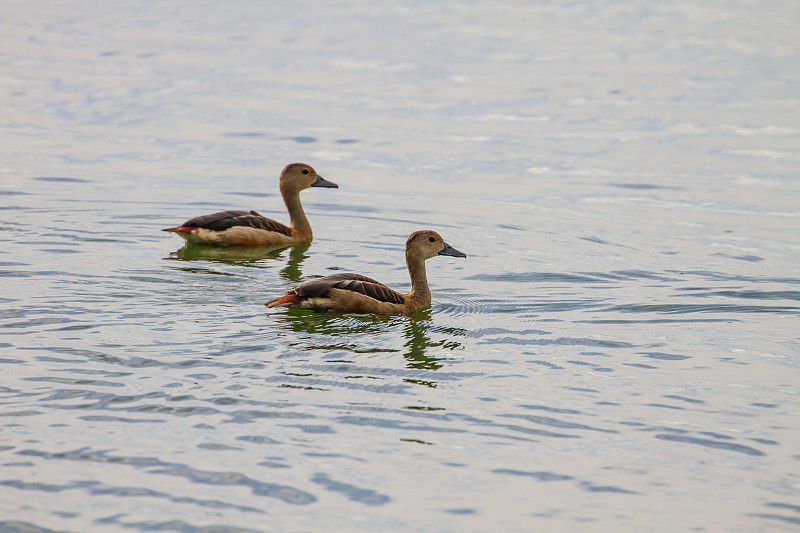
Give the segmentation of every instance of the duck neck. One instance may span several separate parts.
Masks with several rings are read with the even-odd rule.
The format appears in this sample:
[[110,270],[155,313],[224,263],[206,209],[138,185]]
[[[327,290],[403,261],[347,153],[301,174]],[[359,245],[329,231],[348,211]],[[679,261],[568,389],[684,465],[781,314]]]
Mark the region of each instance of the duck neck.
[[282,195],[289,214],[291,227],[300,234],[310,239],[312,235],[311,227],[306,217],[300,200],[299,191],[282,190]]
[[428,285],[425,264],[425,260],[420,258],[410,257],[407,253],[406,260],[411,280],[412,287],[410,293],[407,294],[409,298],[427,305],[431,304],[431,294]]

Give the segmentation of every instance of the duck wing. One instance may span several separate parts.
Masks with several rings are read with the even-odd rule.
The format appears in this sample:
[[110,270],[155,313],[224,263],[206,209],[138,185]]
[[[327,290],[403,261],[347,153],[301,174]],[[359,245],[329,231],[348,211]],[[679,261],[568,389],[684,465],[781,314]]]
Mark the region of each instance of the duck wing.
[[181,225],[185,228],[191,228],[195,227],[213,231],[223,231],[236,226],[241,226],[250,227],[283,234],[288,236],[292,236],[292,229],[274,220],[265,217],[254,211],[243,211],[229,210],[206,215],[199,216],[191,219]]
[[333,288],[347,290],[360,293],[382,302],[403,304],[407,301],[404,296],[375,280],[362,275],[351,273],[338,273],[302,283],[286,294],[295,294],[303,298],[323,297]]

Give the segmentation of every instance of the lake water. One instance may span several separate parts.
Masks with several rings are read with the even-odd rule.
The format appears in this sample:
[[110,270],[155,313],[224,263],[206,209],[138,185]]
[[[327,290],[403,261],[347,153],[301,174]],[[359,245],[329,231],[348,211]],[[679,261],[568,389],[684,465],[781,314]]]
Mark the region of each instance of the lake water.
[[[168,531],[199,532],[798,531],[800,515],[800,4],[792,1],[635,2],[166,2],[4,2],[0,9],[0,401],[0,532]],[[362,272],[404,292],[409,289],[402,248],[409,233],[433,228],[469,258],[436,257],[427,263],[434,305],[417,317],[375,317],[265,309],[262,303],[306,279],[341,271]],[[316,235],[311,246],[273,251],[190,248],[159,229],[220,209],[251,209],[288,222],[276,185],[280,169],[294,160],[309,163],[341,189],[310,189],[301,195]]]

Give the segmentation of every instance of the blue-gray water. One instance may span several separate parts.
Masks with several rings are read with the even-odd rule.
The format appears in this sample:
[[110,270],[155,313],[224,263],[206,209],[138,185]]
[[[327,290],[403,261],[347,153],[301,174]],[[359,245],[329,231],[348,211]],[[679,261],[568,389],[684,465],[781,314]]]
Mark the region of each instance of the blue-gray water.
[[[354,532],[406,531],[796,531],[800,525],[800,60],[796,1],[630,2],[137,2],[3,2],[0,19],[0,531]],[[435,228],[469,259],[434,258],[427,264],[434,306],[418,317],[369,317],[268,310],[262,304],[300,281],[341,270],[362,272],[405,292],[404,242],[409,232]],[[281,167],[295,160],[309,163],[341,189],[311,189],[301,195],[317,236],[310,247],[284,251],[181,249],[182,240],[158,230],[224,208],[253,209],[288,222],[276,185]]]

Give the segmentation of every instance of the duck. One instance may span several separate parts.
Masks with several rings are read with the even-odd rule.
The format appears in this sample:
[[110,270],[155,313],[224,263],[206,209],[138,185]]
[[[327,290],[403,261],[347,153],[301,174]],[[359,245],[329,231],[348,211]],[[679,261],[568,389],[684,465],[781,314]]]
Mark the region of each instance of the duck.
[[356,273],[339,273],[307,281],[298,285],[281,296],[264,303],[267,308],[283,307],[344,312],[349,313],[370,313],[380,315],[403,314],[411,314],[431,305],[431,293],[427,281],[425,260],[438,256],[447,256],[466,258],[466,254],[446,243],[438,233],[432,230],[422,230],[412,233],[408,238],[406,244],[406,262],[411,280],[411,292],[402,294],[371,278]]
[[302,163],[291,163],[283,169],[280,176],[279,188],[289,214],[290,222],[289,226],[263,216],[255,211],[241,211],[231,210],[195,217],[178,226],[164,229],[162,231],[175,233],[191,244],[207,244],[253,246],[269,246],[308,242],[313,239],[313,233],[298,196],[301,191],[310,187],[338,188],[338,185],[323,178],[309,165]]

